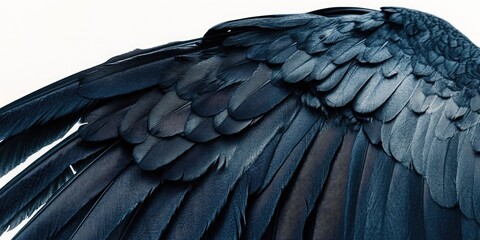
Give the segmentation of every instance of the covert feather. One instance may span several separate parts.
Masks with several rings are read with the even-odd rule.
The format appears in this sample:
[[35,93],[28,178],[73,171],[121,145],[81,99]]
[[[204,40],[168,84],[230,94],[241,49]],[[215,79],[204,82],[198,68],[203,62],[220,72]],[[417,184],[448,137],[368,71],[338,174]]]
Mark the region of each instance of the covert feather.
[[43,205],[16,237],[22,239],[68,238],[73,239],[350,239],[478,239],[480,227],[480,50],[448,23],[434,16],[410,9],[387,7],[379,11],[356,8],[331,8],[303,14],[262,16],[226,22],[213,27],[201,38],[126,53],[39,90],[0,109],[0,176],[9,171],[38,149],[63,135],[69,127],[80,121],[80,129],[33,163],[0,190],[0,230],[4,231],[15,226],[39,206]]

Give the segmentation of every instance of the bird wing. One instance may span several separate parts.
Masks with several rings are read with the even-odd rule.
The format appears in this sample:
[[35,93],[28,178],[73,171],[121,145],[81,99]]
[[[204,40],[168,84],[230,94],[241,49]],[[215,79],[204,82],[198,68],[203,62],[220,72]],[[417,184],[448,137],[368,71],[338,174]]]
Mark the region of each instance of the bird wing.
[[80,129],[33,163],[0,190],[0,226],[3,231],[16,225],[40,206],[45,204],[16,237],[24,239],[41,238],[110,239],[125,238],[219,239],[234,238],[370,238],[374,237],[449,238],[478,238],[480,217],[480,174],[478,130],[479,93],[478,48],[446,22],[428,14],[401,8],[384,8],[380,11],[350,8],[334,8],[305,14],[265,16],[232,21],[213,27],[203,38],[170,44],[146,50],[137,50],[115,57],[100,65],[72,75],[0,109],[0,174],[6,173],[38,149],[63,135],[75,122],[82,122]]

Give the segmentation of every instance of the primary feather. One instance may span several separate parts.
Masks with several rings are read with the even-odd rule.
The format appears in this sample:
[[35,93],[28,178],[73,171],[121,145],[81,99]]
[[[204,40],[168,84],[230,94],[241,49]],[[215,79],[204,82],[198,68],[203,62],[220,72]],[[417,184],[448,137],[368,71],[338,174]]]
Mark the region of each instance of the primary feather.
[[201,38],[128,53],[115,57],[100,65],[68,77],[0,109],[0,176],[9,171],[38,149],[63,135],[68,128],[80,120],[82,124],[77,134],[72,135],[35,162],[0,190],[0,228],[3,232],[28,216],[40,205],[45,204],[16,237],[20,239],[44,238],[107,239],[258,239],[263,238],[306,239],[423,239],[480,238],[480,147],[479,126],[480,92],[479,49],[449,24],[434,16],[404,8],[384,8],[380,11],[352,8],[333,8],[303,14],[263,16],[232,21],[215,26]]

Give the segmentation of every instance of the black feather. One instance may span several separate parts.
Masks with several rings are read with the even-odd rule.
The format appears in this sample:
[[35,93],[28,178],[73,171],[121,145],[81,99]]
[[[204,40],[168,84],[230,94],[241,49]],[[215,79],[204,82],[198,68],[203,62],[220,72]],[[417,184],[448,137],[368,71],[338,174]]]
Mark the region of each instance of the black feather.
[[[204,234],[206,230],[215,220],[220,210],[226,203],[228,197],[234,187],[236,182],[242,177],[248,167],[260,157],[262,152],[281,130],[286,125],[291,122],[287,120],[294,117],[297,109],[297,103],[293,99],[282,104],[280,108],[272,112],[261,121],[253,128],[242,136],[236,142],[231,138],[225,139],[228,144],[234,144],[236,148],[232,156],[229,157],[230,161],[223,163],[222,168],[209,174],[191,193],[183,206],[173,221],[167,237],[174,237],[178,239],[193,238],[199,238]],[[266,128],[273,130],[271,131],[261,131]],[[195,219],[190,216],[197,216]],[[251,139],[256,139],[256,141],[251,141]]]
[[169,163],[175,159],[189,149],[194,145],[194,143],[182,137],[178,136],[167,138],[158,139],[154,137],[149,136],[145,142],[135,147],[133,153],[134,158],[141,168],[145,170],[154,170],[159,168]]
[[355,219],[355,214],[357,210],[357,202],[359,198],[360,192],[360,188],[365,187],[365,184],[361,185],[362,178],[366,177],[363,173],[364,169],[368,170],[368,166],[364,167],[368,149],[369,148],[369,144],[367,136],[360,131],[357,135],[353,144],[352,148],[351,159],[349,159],[348,176],[347,182],[345,188],[346,194],[345,198],[344,221],[343,219],[344,224],[343,227],[344,231],[343,236],[348,239],[353,238]]
[[235,150],[235,145],[226,143],[220,139],[212,142],[201,144],[197,144],[189,150],[180,156],[170,165],[166,167],[163,174],[163,178],[167,180],[178,181],[176,180],[189,181],[193,181],[206,173],[209,168],[216,163],[222,168],[221,164],[229,161]]
[[315,223],[312,236],[314,238],[334,238],[338,239],[343,238],[345,233],[343,228],[345,224],[346,217],[345,217],[347,202],[343,200],[347,199],[347,193],[349,177],[349,172],[348,167],[352,158],[354,141],[356,140],[356,133],[352,132],[347,132],[343,138],[342,144],[338,150],[328,171],[328,177],[325,182],[321,194],[316,200],[316,209],[310,214],[315,216]]
[[[137,165],[132,164],[125,169],[113,180],[93,206],[71,237],[73,239],[105,239],[129,214],[137,208],[139,204],[143,202],[148,195],[157,187],[160,182],[160,176],[153,173],[148,174],[140,169]],[[102,222],[102,228],[98,230],[97,226],[98,222]]]
[[25,239],[40,238],[44,239],[52,236],[58,231],[73,217],[80,211],[82,207],[86,204],[107,186],[122,170],[130,162],[124,145],[119,144],[114,144],[95,159],[83,169],[62,188],[40,211],[33,219],[35,223],[27,224],[22,230],[17,237],[20,239]]
[[369,66],[361,66],[356,65],[349,70],[337,86],[330,92],[326,96],[325,100],[328,105],[332,107],[340,107],[344,106],[352,100],[356,96],[358,92],[361,88],[374,74],[376,69]]
[[179,98],[175,92],[172,91],[165,94],[155,106],[152,110],[148,118],[148,124],[149,132],[156,136],[161,137],[167,137],[172,136],[181,132],[184,130],[185,124],[190,113],[190,102]]
[[131,143],[139,143],[145,140],[148,130],[147,121],[147,117],[155,105],[163,96],[162,92],[155,88],[137,101],[129,110],[124,117],[121,122],[119,129],[121,136],[126,140]]
[[159,239],[165,231],[170,221],[184,200],[190,190],[187,184],[166,184],[155,190],[152,194],[148,196],[144,203],[140,207],[137,213],[132,220],[130,226],[125,231],[123,238],[128,239],[138,238],[139,239]]
[[[0,209],[2,213],[1,217],[0,226],[4,226],[14,218],[14,215],[22,216],[24,217],[33,210],[35,210],[35,206],[44,203],[55,191],[57,187],[53,187],[65,181],[64,178],[71,174],[68,173],[70,165],[90,157],[104,147],[102,145],[96,146],[83,143],[73,135],[67,139],[61,144],[56,146],[40,158],[14,178],[10,182],[0,189]],[[67,173],[64,169],[68,169]]]
[[229,135],[240,132],[240,131],[248,126],[254,122],[254,120],[247,120],[239,121],[232,118],[228,115],[228,111],[226,110],[214,116],[214,127],[218,132],[222,134]]
[[334,8],[306,14],[264,16],[228,22],[210,29],[203,38],[135,51],[110,59],[105,63],[66,78],[5,107],[0,112],[0,176],[42,146],[61,136],[65,130],[80,119],[83,124],[78,133],[65,141],[35,162],[0,190],[0,231],[15,226],[42,204],[47,203],[19,234],[17,238],[184,239],[338,238],[353,239],[479,238],[480,232],[480,164],[477,160],[480,150],[480,122],[478,90],[480,83],[478,48],[446,22],[433,16],[402,8],[384,8],[380,11],[351,8]]
[[238,84],[234,84],[226,87],[210,94],[206,94],[199,97],[194,100],[191,105],[192,110],[197,114],[202,117],[208,117],[219,113],[223,111],[227,108],[229,100],[236,89]]
[[445,208],[438,205],[431,197],[429,189],[426,182],[424,185],[424,198],[423,196],[424,213],[425,233],[426,239],[461,239],[461,228],[460,223],[461,213],[455,209]]
[[302,51],[297,51],[286,60],[281,69],[283,78],[286,82],[293,83],[298,82],[304,79],[313,71],[315,64],[315,59],[308,54]]
[[249,82],[239,86],[238,88],[231,98],[228,108],[229,115],[236,120],[247,120],[258,116],[268,111],[278,104],[289,95],[290,95],[291,91],[285,88],[278,87],[273,85],[270,80],[272,74],[270,69],[264,65],[260,65]]
[[265,179],[260,189],[262,193],[255,199],[255,203],[250,206],[247,210],[247,225],[244,236],[248,239],[258,238],[264,234],[271,221],[281,195],[285,187],[288,183],[302,158],[304,152],[308,146],[313,140],[317,134],[319,128],[323,122],[319,121],[303,136],[295,146],[291,146],[287,149],[278,147],[272,161],[277,158],[281,157],[284,158],[283,163],[276,172],[275,176],[272,180]]
[[78,116],[64,116],[44,124],[36,126],[0,142],[0,177],[4,175],[17,166],[26,160],[26,158],[33,154],[45,146],[65,135],[68,130],[79,120]]
[[167,68],[174,59],[165,59],[123,70],[102,76],[106,72],[112,71],[106,66],[86,75],[80,82],[78,93],[82,96],[92,99],[101,99],[130,93],[156,85],[162,80],[162,72],[167,71]]
[[422,202],[423,198],[423,181],[422,177],[413,172],[398,163],[394,167],[391,180],[385,208],[385,216],[383,226],[383,236],[390,239],[399,239],[404,238],[417,239],[424,239],[425,237],[423,217],[423,206]]
[[82,72],[66,78],[58,82],[45,87],[26,96],[4,107],[0,110],[0,139],[3,140],[22,132],[36,125],[41,125],[58,118],[69,115],[70,120],[79,118],[83,110],[92,102],[77,95],[78,77],[84,73]]
[[50,238],[55,239],[67,239],[71,237],[74,232],[88,213],[93,205],[97,202],[98,198],[102,195],[99,193],[80,209],[75,216],[70,219],[70,221],[63,226],[55,235]]

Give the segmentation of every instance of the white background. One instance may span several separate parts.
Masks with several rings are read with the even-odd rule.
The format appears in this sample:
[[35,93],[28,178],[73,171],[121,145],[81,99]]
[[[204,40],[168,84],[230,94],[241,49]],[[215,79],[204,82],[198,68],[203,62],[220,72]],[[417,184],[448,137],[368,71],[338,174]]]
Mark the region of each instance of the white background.
[[[461,31],[474,42],[480,43],[480,14],[474,1],[459,0],[455,1],[436,1],[414,0],[392,1],[346,1],[266,0],[234,1],[236,2],[214,0],[194,1],[179,0],[173,1],[103,1],[85,0],[81,1],[61,0],[25,1],[19,0],[0,3],[0,107],[34,90],[74,73],[103,62],[109,58],[137,48],[147,48],[178,40],[186,40],[202,36],[211,26],[224,21],[246,17],[271,14],[307,12],[327,7],[342,6],[354,6],[378,9],[382,6],[399,6],[413,8],[431,13],[446,19]],[[1,237],[3,239],[11,238],[8,234]]]

